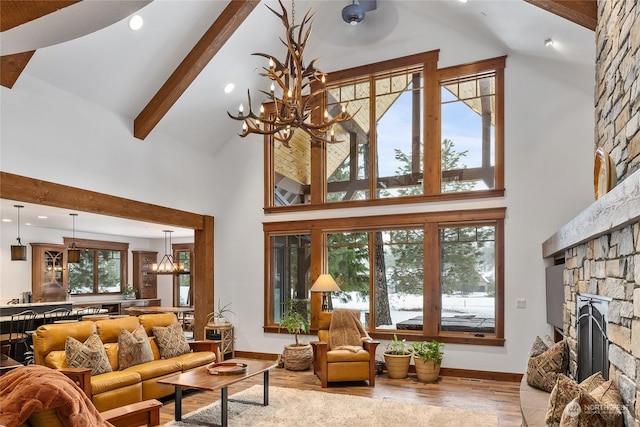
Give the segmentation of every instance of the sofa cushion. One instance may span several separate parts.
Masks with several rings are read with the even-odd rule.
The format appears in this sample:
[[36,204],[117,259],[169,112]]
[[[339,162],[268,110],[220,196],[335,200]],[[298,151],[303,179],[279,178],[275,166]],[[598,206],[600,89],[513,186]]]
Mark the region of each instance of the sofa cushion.
[[125,329],[132,332],[141,325],[137,317],[131,316],[127,317],[101,320],[95,322],[97,332],[101,339],[105,343],[117,343],[121,330]]
[[137,365],[131,366],[122,372],[134,372],[138,373],[143,381],[172,373],[181,373],[182,364],[178,361],[174,359],[170,359],[168,360],[157,360]]
[[621,409],[622,405],[622,398],[613,381],[609,380],[598,387],[589,393],[585,390],[581,390],[579,396],[568,403],[563,412],[560,424],[563,427],[598,427],[602,426],[613,427],[623,427],[623,417]]
[[534,356],[529,358],[527,369],[527,383],[532,386],[539,388],[546,391],[551,392],[556,382],[559,373],[564,373],[567,371],[568,359],[568,348],[564,339],[538,356]]
[[169,359],[190,352],[190,348],[180,324],[176,322],[165,327],[156,326],[152,327],[154,337],[155,337],[160,353],[162,359]]
[[555,385],[549,397],[549,402],[545,419],[547,426],[555,426],[559,425],[563,412],[567,404],[580,395],[581,389],[589,393],[605,382],[604,376],[599,372],[582,381],[579,385],[577,382],[563,374],[559,374]]
[[83,343],[70,336],[67,338],[65,348],[67,363],[70,368],[87,368],[92,370],[90,375],[96,375],[112,371],[102,342],[97,334],[93,334]]
[[134,371],[113,371],[111,372],[91,377],[91,383],[92,395],[98,394],[113,390],[127,386],[137,384],[141,382],[141,377],[139,373]]
[[215,353],[206,351],[198,351],[194,352],[188,353],[178,356],[171,359],[181,363],[182,367],[182,371],[186,371],[192,369],[196,367],[205,365],[216,361],[216,357]]
[[123,370],[135,365],[153,361],[154,357],[149,343],[149,339],[143,327],[139,326],[132,333],[123,328],[118,338],[118,360],[119,370]]
[[62,350],[52,351],[47,354],[45,358],[45,366],[53,369],[57,369],[68,368],[66,356],[66,351]]
[[158,326],[165,327],[178,322],[176,315],[172,313],[160,313],[156,314],[145,314],[138,316],[138,320],[144,327],[148,335],[151,336],[153,335],[152,327]]

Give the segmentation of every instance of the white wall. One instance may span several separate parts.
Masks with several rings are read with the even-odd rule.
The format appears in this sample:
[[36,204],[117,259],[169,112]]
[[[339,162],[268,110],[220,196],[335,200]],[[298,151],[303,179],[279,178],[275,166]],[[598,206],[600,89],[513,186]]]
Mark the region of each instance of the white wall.
[[[263,333],[264,256],[262,222],[348,215],[380,214],[444,209],[507,206],[505,249],[505,347],[446,345],[444,367],[505,372],[523,372],[527,353],[535,335],[551,332],[545,320],[544,291],[544,261],[541,254],[541,243],[563,224],[592,201],[591,174],[593,143],[593,88],[576,89],[552,80],[528,66],[523,58],[509,56],[506,69],[505,197],[475,202],[454,202],[371,209],[272,215],[263,215],[263,145],[259,137],[231,140],[219,150],[214,158],[205,153],[193,152],[188,145],[154,131],[144,142],[132,138],[131,121],[50,86],[24,74],[12,90],[1,88],[2,116],[0,170],[209,215],[215,216],[215,296],[224,304],[229,303],[236,314],[229,317],[236,326],[236,348],[247,351],[280,353],[284,344],[292,342],[291,336]],[[442,32],[437,39],[424,39],[410,54],[440,47],[444,66],[505,54]],[[1,262],[0,291],[19,294],[19,289],[29,289],[22,270],[5,273],[5,269],[23,269],[18,264]],[[388,45],[386,51],[370,49],[369,54],[377,60],[401,56]],[[328,69],[335,69],[334,64],[354,62],[344,52],[332,57]],[[1,257],[9,256],[4,251],[14,234],[6,238],[3,232]],[[515,298],[527,298],[526,309],[515,309]],[[459,49],[463,45],[469,54],[453,54],[447,49]],[[367,49],[358,51],[359,59]]]

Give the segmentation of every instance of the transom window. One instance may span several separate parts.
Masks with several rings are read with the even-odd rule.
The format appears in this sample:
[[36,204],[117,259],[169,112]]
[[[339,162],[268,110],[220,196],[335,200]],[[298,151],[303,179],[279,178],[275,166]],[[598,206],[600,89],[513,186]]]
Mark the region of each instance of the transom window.
[[267,212],[302,209],[311,207],[322,208],[327,204],[347,207],[362,204],[395,204],[415,202],[421,200],[491,197],[503,194],[503,80],[505,57],[437,70],[438,51],[434,51],[329,74],[324,108],[331,118],[344,108],[355,117],[351,121],[335,125],[332,131],[338,143],[312,144],[304,132],[296,131],[289,149],[266,136],[267,169],[266,173],[265,202]]
[[[82,239],[75,239],[76,246],[80,251],[80,263],[68,263],[68,285],[69,293],[75,295],[108,294],[121,293],[127,283],[127,265],[128,243],[112,242]],[[72,239],[64,238],[64,242],[67,246],[71,243]]]

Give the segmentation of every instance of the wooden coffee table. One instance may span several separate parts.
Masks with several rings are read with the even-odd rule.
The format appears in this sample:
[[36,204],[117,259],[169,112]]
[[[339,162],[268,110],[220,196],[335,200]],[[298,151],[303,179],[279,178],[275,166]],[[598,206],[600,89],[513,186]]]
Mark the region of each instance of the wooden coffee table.
[[159,383],[175,386],[175,421],[181,421],[182,417],[182,388],[191,388],[210,391],[221,390],[221,426],[226,427],[228,418],[228,386],[258,374],[263,373],[264,379],[264,396],[263,405],[268,407],[268,398],[269,370],[277,366],[274,361],[270,361],[246,359],[230,359],[223,362],[226,363],[243,363],[247,365],[246,371],[238,374],[226,375],[210,375],[206,367],[200,367],[187,372],[172,376],[159,381]]

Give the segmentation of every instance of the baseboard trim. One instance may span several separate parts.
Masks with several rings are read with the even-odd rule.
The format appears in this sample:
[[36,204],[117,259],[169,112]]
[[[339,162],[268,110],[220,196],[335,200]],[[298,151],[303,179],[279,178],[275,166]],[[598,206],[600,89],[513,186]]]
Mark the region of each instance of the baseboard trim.
[[[521,373],[513,373],[462,369],[452,368],[446,368],[442,367],[440,371],[440,375],[445,376],[486,380],[491,380],[511,382],[520,382],[523,376]],[[235,357],[265,360],[277,360],[279,355],[278,354],[254,352],[240,351],[235,350]],[[415,373],[415,365],[410,365],[410,372]]]

